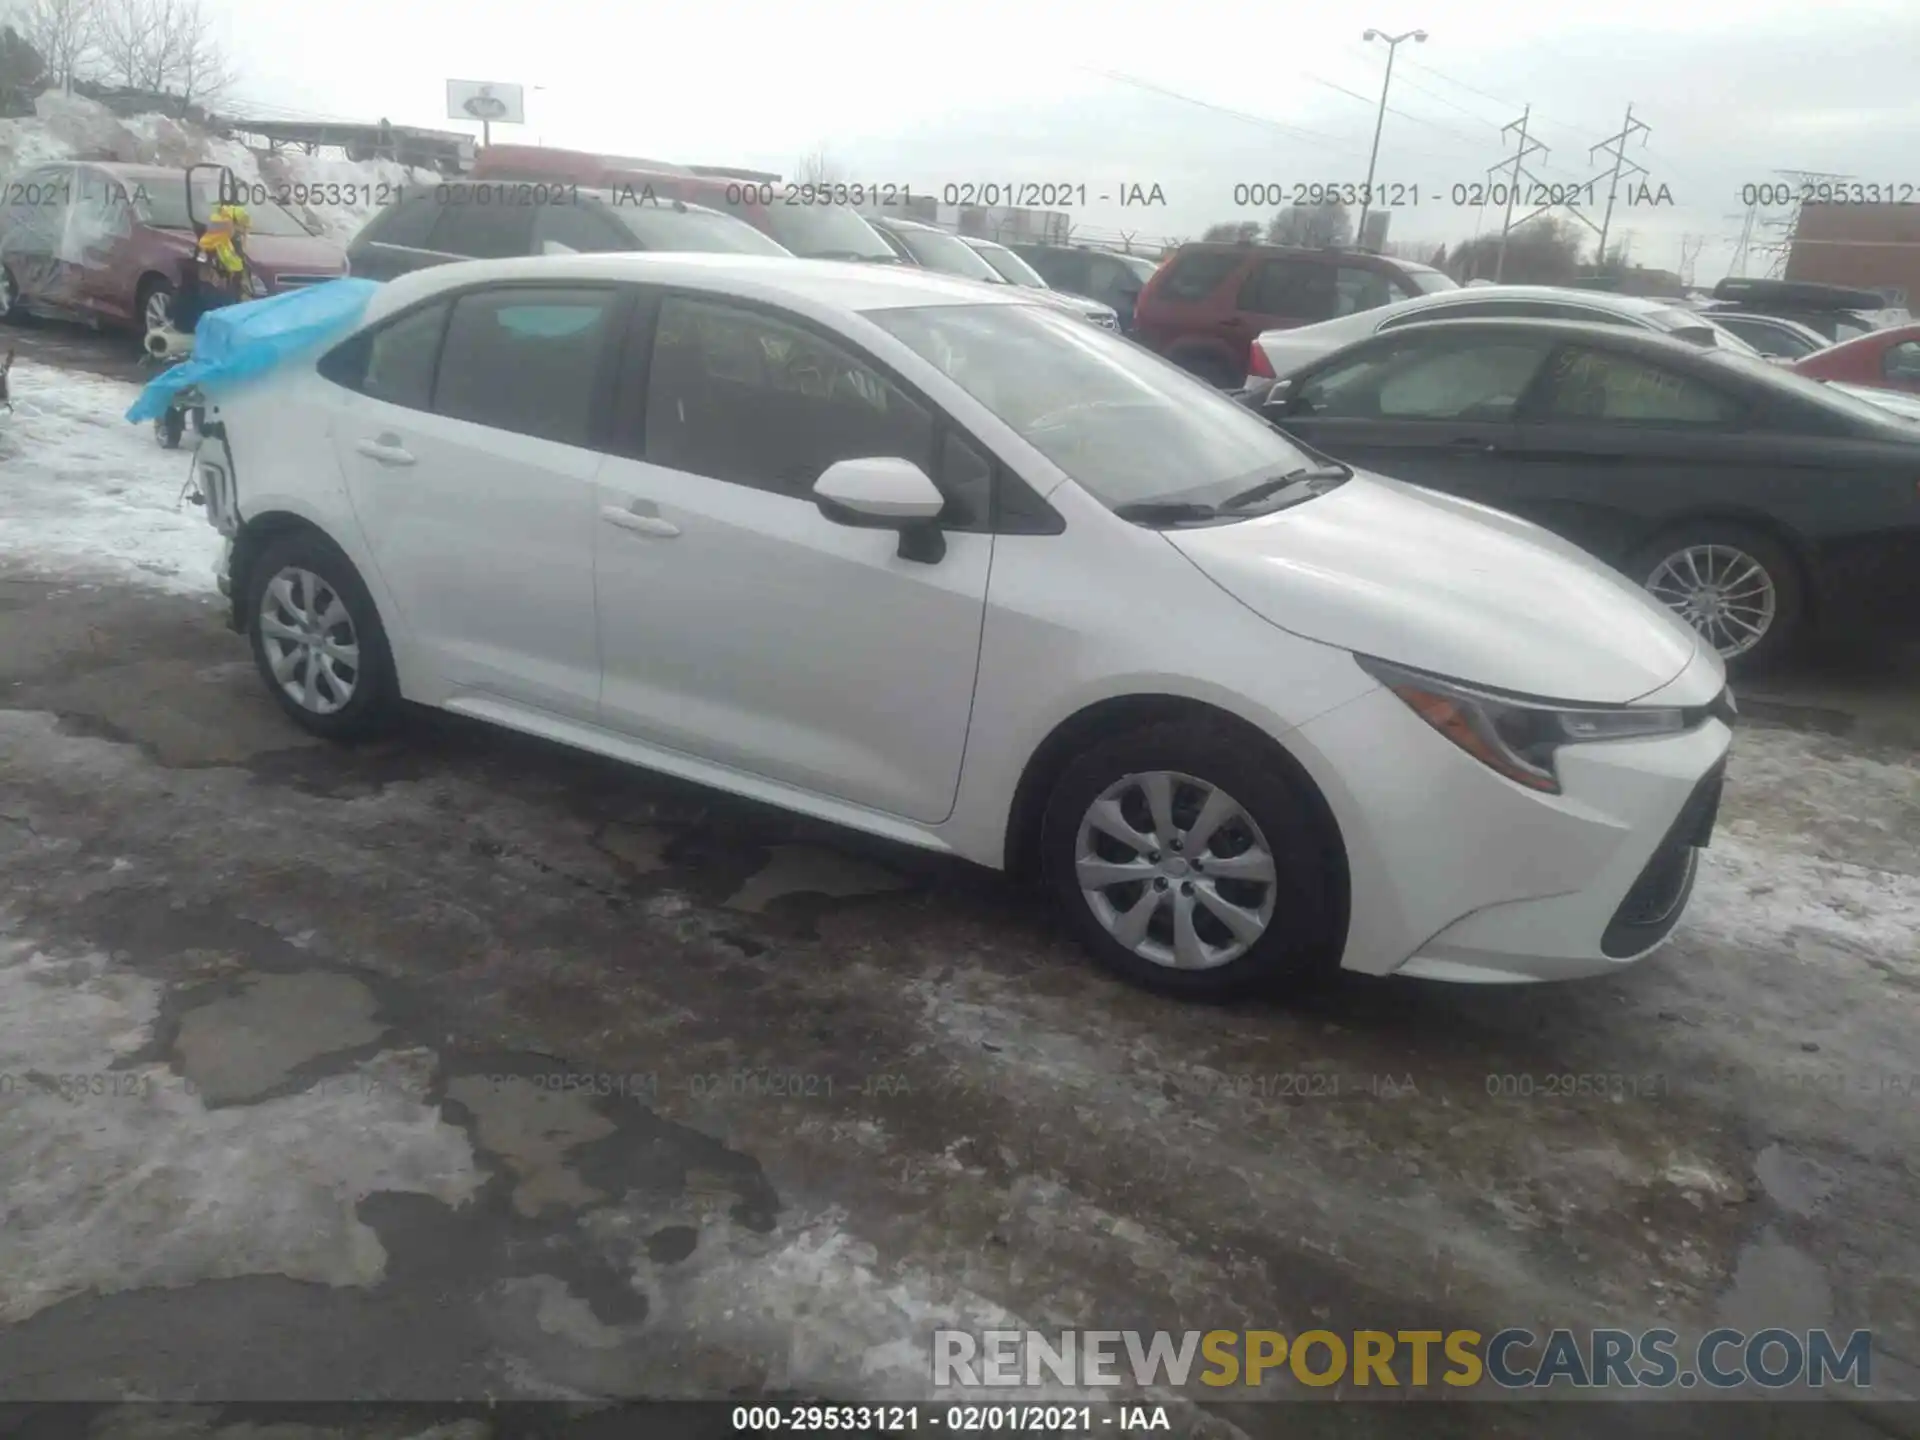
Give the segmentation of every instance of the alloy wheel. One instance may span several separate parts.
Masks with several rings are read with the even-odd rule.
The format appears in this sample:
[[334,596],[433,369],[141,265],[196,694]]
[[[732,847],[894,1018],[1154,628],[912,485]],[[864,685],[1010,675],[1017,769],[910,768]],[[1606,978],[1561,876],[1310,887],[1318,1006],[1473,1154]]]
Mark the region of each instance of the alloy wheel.
[[316,715],[332,715],[351,702],[360,679],[360,649],[353,621],[341,596],[325,579],[304,568],[288,567],[278,572],[264,589],[258,620],[262,642],[275,681],[297,706]]
[[163,288],[157,288],[148,294],[143,313],[146,332],[171,328],[171,294]]
[[1775,580],[1758,560],[1739,548],[1719,544],[1694,544],[1670,554],[1656,565],[1643,584],[1650,593],[1682,617],[1728,660],[1752,649],[1764,639],[1774,622],[1779,604]]
[[1167,770],[1125,775],[1100,794],[1085,811],[1075,840],[1075,875],[1087,904],[1102,927],[1132,953],[1157,965],[1188,970],[1214,969],[1238,958],[1260,940],[1273,918],[1277,875],[1272,850],[1253,817],[1225,791],[1196,777]]

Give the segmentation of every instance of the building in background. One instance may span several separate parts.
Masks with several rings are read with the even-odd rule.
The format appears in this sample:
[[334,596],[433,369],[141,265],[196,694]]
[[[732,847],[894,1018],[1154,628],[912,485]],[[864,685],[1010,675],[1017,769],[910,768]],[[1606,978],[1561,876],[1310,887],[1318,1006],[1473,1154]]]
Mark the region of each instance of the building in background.
[[1891,307],[1908,306],[1912,297],[1920,296],[1920,204],[1807,204],[1799,207],[1784,278],[1878,290],[1887,295]]

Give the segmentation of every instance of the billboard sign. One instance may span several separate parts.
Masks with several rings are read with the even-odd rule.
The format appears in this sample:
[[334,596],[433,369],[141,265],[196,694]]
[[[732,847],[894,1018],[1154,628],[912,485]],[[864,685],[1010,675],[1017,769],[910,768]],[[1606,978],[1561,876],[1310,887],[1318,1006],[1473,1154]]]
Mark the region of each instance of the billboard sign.
[[524,123],[523,90],[519,84],[449,80],[447,84],[449,118],[487,123]]

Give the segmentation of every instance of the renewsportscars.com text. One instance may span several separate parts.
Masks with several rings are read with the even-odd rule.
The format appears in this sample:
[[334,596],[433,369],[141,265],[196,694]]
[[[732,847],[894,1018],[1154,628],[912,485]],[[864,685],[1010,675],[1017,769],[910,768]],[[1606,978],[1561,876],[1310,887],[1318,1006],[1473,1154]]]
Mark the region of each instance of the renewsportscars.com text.
[[1239,1331],[935,1331],[931,1374],[935,1386],[1135,1386],[1251,1388],[1289,1379],[1307,1386],[1446,1387],[1664,1389],[1848,1385],[1864,1389],[1871,1385],[1871,1332],[1859,1329],[1839,1338],[1825,1330],[1715,1330],[1687,1343],[1674,1330],[1556,1329],[1542,1335],[1513,1327],[1485,1335],[1473,1330]]

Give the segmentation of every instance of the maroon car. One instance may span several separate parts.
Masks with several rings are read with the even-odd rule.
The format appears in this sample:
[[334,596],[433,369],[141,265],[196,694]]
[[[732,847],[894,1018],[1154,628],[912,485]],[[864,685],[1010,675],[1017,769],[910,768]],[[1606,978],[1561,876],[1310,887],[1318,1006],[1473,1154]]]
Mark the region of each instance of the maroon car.
[[[187,175],[176,168],[95,162],[65,162],[34,167],[11,176],[0,190],[0,313],[11,319],[33,313],[144,332],[168,321],[171,303],[195,250],[194,217],[205,220],[218,200],[219,172],[204,168],[194,173],[195,193],[190,213]],[[259,296],[347,274],[344,248],[314,234],[286,208],[254,198],[245,205],[252,225],[245,244]]]

